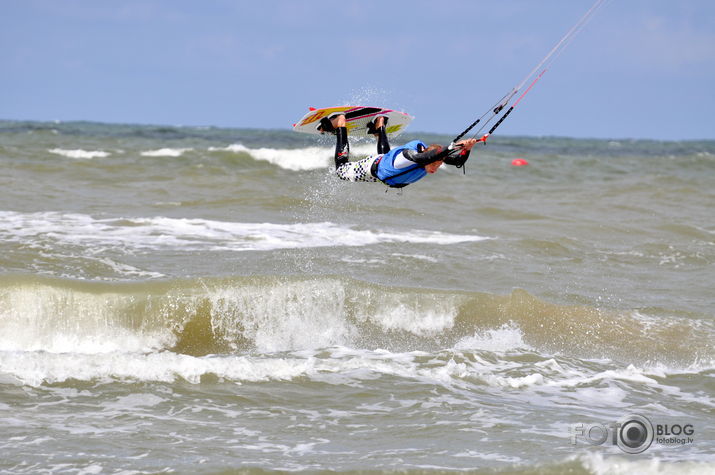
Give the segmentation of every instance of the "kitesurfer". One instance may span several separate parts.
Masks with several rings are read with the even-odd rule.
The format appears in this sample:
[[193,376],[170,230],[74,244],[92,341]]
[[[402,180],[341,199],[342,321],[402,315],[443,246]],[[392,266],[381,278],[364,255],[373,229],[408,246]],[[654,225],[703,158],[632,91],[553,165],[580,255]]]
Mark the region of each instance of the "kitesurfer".
[[332,133],[336,135],[335,161],[336,173],[340,179],[355,182],[360,181],[371,182],[380,181],[391,187],[400,188],[424,178],[428,174],[434,174],[443,163],[461,168],[469,157],[470,151],[477,141],[476,139],[469,139],[456,142],[453,147],[445,147],[437,144],[427,145],[421,141],[415,140],[394,149],[390,148],[386,131],[387,117],[379,116],[368,124],[368,131],[377,137],[377,154],[355,162],[349,162],[349,146],[345,115],[340,114],[330,118],[323,118],[318,129],[324,133]]

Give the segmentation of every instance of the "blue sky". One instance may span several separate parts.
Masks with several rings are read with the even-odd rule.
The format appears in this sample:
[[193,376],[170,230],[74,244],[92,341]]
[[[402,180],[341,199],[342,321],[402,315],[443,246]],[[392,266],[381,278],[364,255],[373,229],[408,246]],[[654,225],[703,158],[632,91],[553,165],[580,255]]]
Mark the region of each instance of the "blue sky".
[[[105,122],[269,128],[289,128],[310,106],[321,107],[351,103],[399,108],[415,116],[411,131],[457,133],[522,79],[594,2],[590,0],[551,0],[357,1],[323,2],[276,0],[243,1],[121,0],[0,0],[0,118],[27,120],[88,120]],[[715,93],[715,2],[708,0],[612,0],[595,15],[499,130],[504,135],[548,135],[607,138],[715,139]]]

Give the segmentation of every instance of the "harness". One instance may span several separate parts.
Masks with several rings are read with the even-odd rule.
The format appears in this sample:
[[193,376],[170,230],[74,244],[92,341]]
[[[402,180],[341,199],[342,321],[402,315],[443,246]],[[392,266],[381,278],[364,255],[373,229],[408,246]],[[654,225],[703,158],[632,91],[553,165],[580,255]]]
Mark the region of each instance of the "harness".
[[371,173],[379,180],[388,186],[395,188],[401,188],[417,181],[424,177],[427,173],[423,166],[416,163],[403,168],[394,168],[394,159],[405,150],[417,150],[418,146],[427,147],[423,142],[416,140],[389,151],[376,159],[371,166]]

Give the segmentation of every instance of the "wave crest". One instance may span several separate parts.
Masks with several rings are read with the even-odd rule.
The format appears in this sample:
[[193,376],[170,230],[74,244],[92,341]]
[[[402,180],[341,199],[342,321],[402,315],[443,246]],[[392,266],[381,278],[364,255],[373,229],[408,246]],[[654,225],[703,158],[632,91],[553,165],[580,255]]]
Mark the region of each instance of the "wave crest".
[[712,329],[703,328],[703,321],[659,317],[658,323],[635,312],[618,313],[585,306],[567,306],[548,303],[520,289],[509,295],[393,287],[336,277],[309,278],[305,277],[261,276],[136,283],[103,283],[44,278],[4,278],[0,280],[0,351],[34,351],[96,353],[119,351],[149,352],[165,349],[196,356],[218,353],[254,352],[267,353],[344,346],[395,351],[433,351],[445,348],[508,351],[518,348],[590,358],[605,358],[645,364],[690,364],[709,359],[713,353]]

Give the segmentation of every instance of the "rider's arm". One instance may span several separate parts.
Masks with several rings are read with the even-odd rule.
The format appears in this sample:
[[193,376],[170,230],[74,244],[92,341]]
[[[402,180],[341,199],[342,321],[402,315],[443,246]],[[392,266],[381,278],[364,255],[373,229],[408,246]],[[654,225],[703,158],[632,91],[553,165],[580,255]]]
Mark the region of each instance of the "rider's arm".
[[413,162],[423,166],[439,160],[444,160],[445,163],[451,165],[462,165],[468,158],[471,151],[460,147],[449,150],[445,147],[442,151],[432,150],[421,152],[407,149],[403,151],[403,156]]
[[448,165],[453,165],[459,168],[459,167],[463,166],[469,157],[470,153],[470,149],[459,147],[457,147],[447,151],[447,155],[444,159],[444,163]]
[[405,149],[401,154],[407,159],[422,166],[435,162],[444,158],[443,153],[437,150],[433,150],[418,152],[415,150]]

